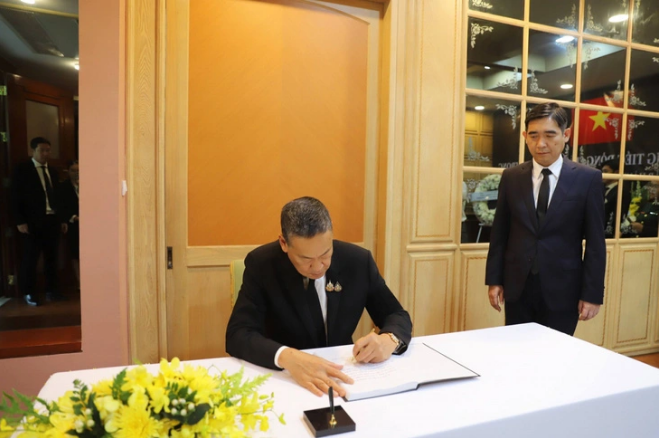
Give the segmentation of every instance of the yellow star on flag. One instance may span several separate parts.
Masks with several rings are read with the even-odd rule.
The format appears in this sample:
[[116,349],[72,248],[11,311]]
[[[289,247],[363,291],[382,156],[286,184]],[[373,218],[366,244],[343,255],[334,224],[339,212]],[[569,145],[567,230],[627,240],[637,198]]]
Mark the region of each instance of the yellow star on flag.
[[592,131],[595,131],[598,127],[602,127],[602,129],[606,130],[605,120],[610,116],[610,113],[604,113],[600,111],[596,114],[598,115],[590,116],[588,117],[595,122]]

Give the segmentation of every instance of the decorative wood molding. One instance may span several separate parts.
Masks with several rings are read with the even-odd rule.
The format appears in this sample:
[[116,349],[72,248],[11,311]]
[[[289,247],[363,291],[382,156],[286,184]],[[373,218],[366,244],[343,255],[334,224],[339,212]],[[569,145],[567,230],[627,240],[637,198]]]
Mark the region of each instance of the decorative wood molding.
[[159,282],[159,251],[163,250],[158,231],[158,191],[162,189],[158,181],[163,177],[157,166],[158,128],[157,55],[155,48],[159,46],[157,27],[158,14],[152,0],[137,0],[127,3],[127,41],[126,122],[127,138],[126,159],[128,192],[127,196],[128,272],[130,344],[131,357],[144,363],[158,362],[161,356],[161,325],[160,299],[163,284]]

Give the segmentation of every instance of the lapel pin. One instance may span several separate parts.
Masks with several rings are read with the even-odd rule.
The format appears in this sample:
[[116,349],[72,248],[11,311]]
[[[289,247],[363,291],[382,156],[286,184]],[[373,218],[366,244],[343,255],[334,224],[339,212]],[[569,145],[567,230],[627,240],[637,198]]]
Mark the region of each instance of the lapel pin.
[[334,288],[335,291],[337,292],[341,292],[342,288],[342,286],[337,282]]
[[331,281],[326,285],[326,288],[325,288],[327,292],[333,292],[335,290],[335,286],[333,285]]

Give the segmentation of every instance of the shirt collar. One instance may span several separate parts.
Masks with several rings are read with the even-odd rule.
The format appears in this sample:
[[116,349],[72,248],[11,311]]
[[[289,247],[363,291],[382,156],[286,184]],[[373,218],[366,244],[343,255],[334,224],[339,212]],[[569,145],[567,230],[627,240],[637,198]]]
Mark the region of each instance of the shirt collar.
[[[558,180],[562,167],[563,163],[563,158],[562,153],[557,160],[549,166],[547,167]],[[534,159],[532,160],[533,166],[533,178],[538,179],[544,167],[539,164]]]
[[44,164],[43,165],[35,160],[33,157],[32,159],[31,159],[36,168],[38,168],[42,166],[45,166],[46,169],[48,169],[48,164],[47,162]]

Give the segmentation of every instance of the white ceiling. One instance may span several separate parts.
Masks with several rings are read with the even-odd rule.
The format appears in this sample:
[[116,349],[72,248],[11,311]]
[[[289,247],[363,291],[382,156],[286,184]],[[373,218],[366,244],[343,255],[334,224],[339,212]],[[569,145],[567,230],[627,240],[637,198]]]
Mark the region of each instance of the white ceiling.
[[[29,5],[19,0],[0,0],[0,57],[14,68],[12,72],[21,76],[50,84],[68,91],[77,96],[78,84],[78,72],[72,65],[77,62],[78,52],[78,0],[36,0],[34,5]],[[34,13],[34,17],[64,56],[56,56],[37,53],[5,18],[1,12],[16,6],[29,13]]]

